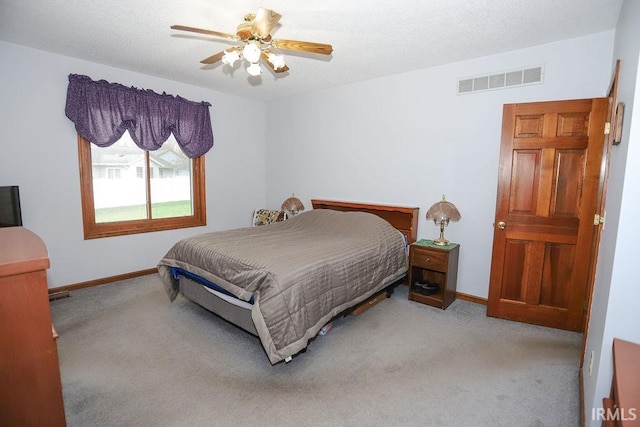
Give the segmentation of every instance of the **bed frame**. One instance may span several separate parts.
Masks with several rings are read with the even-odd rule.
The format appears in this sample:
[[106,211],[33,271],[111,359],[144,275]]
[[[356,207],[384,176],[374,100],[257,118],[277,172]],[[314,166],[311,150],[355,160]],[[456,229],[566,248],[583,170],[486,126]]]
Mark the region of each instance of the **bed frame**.
[[[358,203],[312,199],[312,205],[314,209],[328,209],[348,212],[352,211],[372,213],[386,220],[406,236],[409,243],[416,242],[418,214],[420,208]],[[180,291],[185,297],[237,326],[254,335],[258,335],[251,317],[251,311],[245,308],[239,307],[208,291],[200,284],[183,276],[180,280]],[[349,314],[356,315],[360,314],[379,302],[390,296],[399,282],[395,282],[365,301],[349,309],[339,316],[344,316]]]
[[366,212],[374,214],[384,219],[401,232],[407,237],[409,244],[415,242],[417,238],[418,207],[405,207],[388,205],[368,204],[325,200],[313,199],[311,201],[314,209],[329,209],[346,212],[351,211]]

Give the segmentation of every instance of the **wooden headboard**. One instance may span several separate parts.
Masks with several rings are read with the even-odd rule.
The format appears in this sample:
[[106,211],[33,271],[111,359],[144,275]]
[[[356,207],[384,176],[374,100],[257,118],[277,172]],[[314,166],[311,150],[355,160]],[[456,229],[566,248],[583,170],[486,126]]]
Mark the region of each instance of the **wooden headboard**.
[[417,237],[418,207],[408,207],[384,205],[356,203],[336,201],[311,199],[313,209],[328,209],[348,212],[351,211],[356,211],[372,213],[386,220],[395,228],[402,232],[407,238],[410,243],[416,242]]

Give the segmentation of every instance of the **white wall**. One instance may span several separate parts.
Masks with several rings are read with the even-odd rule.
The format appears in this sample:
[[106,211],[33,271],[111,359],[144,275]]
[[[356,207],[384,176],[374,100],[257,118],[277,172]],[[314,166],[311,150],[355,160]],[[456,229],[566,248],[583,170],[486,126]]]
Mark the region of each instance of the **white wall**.
[[[618,100],[625,103],[622,142],[611,150],[610,171],[606,203],[606,222],[602,235],[587,339],[585,364],[583,369],[585,404],[585,418],[587,425],[600,426],[602,421],[593,417],[592,408],[602,408],[602,398],[609,395],[613,371],[612,352],[612,342],[614,337],[640,343],[640,287],[637,282],[640,275],[637,253],[637,245],[640,238],[640,226],[638,222],[640,183],[640,71],[639,63],[640,41],[637,24],[640,20],[640,2],[626,0],[623,5],[616,31],[614,59],[621,59],[621,65]],[[594,352],[593,371],[589,374],[590,354]]]
[[[51,265],[48,275],[49,287],[57,287],[155,267],[158,261],[175,241],[183,237],[208,230],[225,229],[250,225],[252,210],[265,205],[265,103],[96,64],[0,41],[0,77],[0,123],[3,133],[0,143],[0,185],[20,185],[23,224],[42,238],[48,247]],[[76,134],[73,124],[64,114],[68,77],[70,73],[84,74],[90,77],[180,96],[196,101],[204,100],[211,103],[210,111],[215,141],[213,149],[206,155],[207,227],[201,227],[91,240],[83,240]],[[253,127],[246,126],[245,117],[252,117]]]
[[[430,206],[444,195],[460,209],[462,221],[448,225],[445,236],[461,245],[457,291],[487,298],[493,235],[501,127],[502,106],[506,103],[599,97],[606,96],[610,80],[614,31],[589,36],[368,81],[292,97],[268,104],[267,203],[275,206],[293,191],[310,208],[310,198],[325,198],[420,207],[419,238],[437,238],[437,228],[423,217]],[[457,96],[456,92],[457,78],[519,68],[539,64],[545,64],[544,84]]]

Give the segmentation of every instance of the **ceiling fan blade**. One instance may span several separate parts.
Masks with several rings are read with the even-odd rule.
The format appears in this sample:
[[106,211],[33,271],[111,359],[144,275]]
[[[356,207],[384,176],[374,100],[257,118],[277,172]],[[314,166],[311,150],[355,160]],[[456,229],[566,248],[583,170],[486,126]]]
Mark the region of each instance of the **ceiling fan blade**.
[[273,63],[269,60],[268,55],[269,51],[265,52],[264,50],[261,54],[261,59],[276,73],[280,73],[289,71],[289,67],[285,64],[284,67],[279,67],[281,68],[276,69]]
[[319,54],[328,55],[332,53],[333,49],[331,45],[311,42],[288,40],[283,40],[275,39],[271,41],[271,46],[281,49],[288,50],[292,50],[308,52]]
[[225,52],[223,51],[222,51],[200,61],[201,63],[206,64],[212,64],[219,61],[223,57]]
[[253,34],[257,34],[263,37],[267,37],[270,33],[273,28],[277,23],[282,16],[276,12],[272,10],[260,7],[258,10],[253,21],[252,30],[251,30]]
[[234,35],[215,31],[185,26],[179,25],[171,25],[171,29],[191,32],[209,35],[235,40],[237,37]]

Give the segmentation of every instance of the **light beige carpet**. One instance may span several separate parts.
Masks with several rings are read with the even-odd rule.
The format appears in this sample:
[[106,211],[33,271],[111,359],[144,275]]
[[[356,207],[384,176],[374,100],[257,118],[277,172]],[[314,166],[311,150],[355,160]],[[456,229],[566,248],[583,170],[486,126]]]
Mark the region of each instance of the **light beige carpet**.
[[181,297],[170,304],[157,275],[148,276],[72,292],[71,297],[51,302],[54,324],[60,336],[58,344],[67,421],[70,426],[510,426],[579,426],[578,368],[582,338],[580,334],[489,318],[482,305],[457,300],[445,311],[408,301],[405,287],[399,287],[393,296],[360,315],[335,321],[332,331],[311,343],[307,351],[288,364],[270,365],[259,340]]

